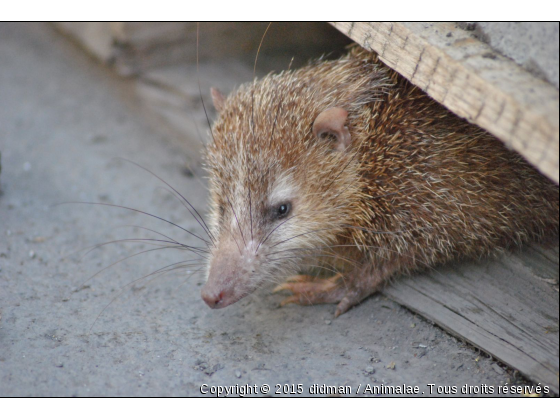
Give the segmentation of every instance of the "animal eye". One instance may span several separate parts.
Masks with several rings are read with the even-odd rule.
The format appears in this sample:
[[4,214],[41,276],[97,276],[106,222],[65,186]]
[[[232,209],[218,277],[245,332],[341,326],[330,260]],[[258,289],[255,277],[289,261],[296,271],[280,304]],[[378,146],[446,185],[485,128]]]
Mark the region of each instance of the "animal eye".
[[289,213],[291,209],[291,204],[289,203],[284,203],[277,207],[276,214],[277,212],[277,218],[280,219],[287,216]]

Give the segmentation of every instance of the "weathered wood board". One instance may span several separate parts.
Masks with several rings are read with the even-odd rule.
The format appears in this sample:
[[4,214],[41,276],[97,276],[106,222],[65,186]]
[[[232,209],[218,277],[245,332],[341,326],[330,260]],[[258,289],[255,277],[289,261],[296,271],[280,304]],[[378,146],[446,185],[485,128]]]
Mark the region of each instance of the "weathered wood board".
[[559,393],[559,305],[558,282],[558,246],[550,247],[535,246],[516,253],[505,255],[498,259],[479,263],[469,263],[440,268],[429,273],[396,281],[384,290],[384,294],[428,319],[455,335],[485,351],[538,383],[549,385],[554,392]]
[[[269,27],[268,22],[203,22],[199,24],[192,22],[54,22],[55,28],[71,37],[86,49],[90,54],[116,69],[119,74],[128,76],[137,75],[159,67],[190,63],[194,64],[198,57],[201,62],[208,59],[221,61],[246,56],[253,58],[260,45],[260,53],[264,55],[273,51],[281,50],[288,53],[299,55],[302,50],[317,49],[325,51],[340,48],[349,41],[331,26],[322,22],[276,22]],[[266,39],[261,43],[262,38],[266,31]]]
[[559,183],[559,92],[555,87],[536,77],[473,36],[471,32],[459,28],[453,23],[443,23],[333,22],[335,27],[365,48],[377,52],[381,60],[458,115],[486,129],[521,154],[546,175]]

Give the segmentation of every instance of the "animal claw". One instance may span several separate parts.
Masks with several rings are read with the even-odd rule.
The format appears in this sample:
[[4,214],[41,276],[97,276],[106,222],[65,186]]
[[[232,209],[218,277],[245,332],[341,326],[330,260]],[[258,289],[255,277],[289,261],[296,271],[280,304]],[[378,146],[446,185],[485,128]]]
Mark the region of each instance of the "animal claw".
[[306,275],[294,276],[290,277],[286,282],[276,287],[273,291],[275,292],[287,290],[294,294],[287,298],[280,303],[280,306],[295,303],[303,305],[308,305],[324,303],[337,303],[345,296],[345,289],[342,284],[338,281],[342,275],[338,274],[330,278],[323,279]]
[[292,296],[289,296],[280,303],[280,307],[292,304],[308,305],[330,303],[337,303],[337,305],[334,316],[338,317],[346,312],[371,294],[371,291],[363,290],[341,281],[343,275],[339,273],[329,278],[323,279],[307,275],[300,275],[289,277],[286,282],[276,287],[273,291],[277,292],[286,290],[292,292]]
[[346,295],[338,304],[335,311],[334,317],[337,318],[344,313],[348,311],[351,307],[355,306],[355,305],[360,302],[352,302]]
[[282,283],[274,288],[272,292],[275,293],[285,290],[288,290],[289,288],[288,284],[286,283]]
[[339,302],[335,311],[334,317],[336,318],[346,312],[354,306],[360,303],[365,298],[371,294],[365,291],[353,288],[349,288],[346,292],[345,296]]
[[280,291],[287,290],[294,292],[292,287],[293,283],[306,283],[304,282],[311,283],[318,278],[307,275],[295,275],[287,278],[285,282],[277,286],[273,289],[273,293],[276,293]]
[[280,307],[283,307],[287,305],[292,304],[299,303],[299,297],[294,295],[287,298],[280,302]]
[[294,283],[309,282],[313,282],[322,279],[308,275],[295,275],[287,278],[286,281],[288,283]]

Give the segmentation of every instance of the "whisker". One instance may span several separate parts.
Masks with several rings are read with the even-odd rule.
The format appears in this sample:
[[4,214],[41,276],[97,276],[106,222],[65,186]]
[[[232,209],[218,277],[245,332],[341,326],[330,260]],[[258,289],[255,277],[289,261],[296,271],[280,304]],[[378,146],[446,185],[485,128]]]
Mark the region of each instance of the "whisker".
[[211,233],[203,218],[192,204],[180,193],[172,186],[166,181],[156,174],[150,170],[139,164],[130,160],[123,158],[114,158],[117,159],[123,160],[136,166],[151,174],[166,185],[183,200],[184,203],[188,204],[192,210],[196,213],[196,217],[189,208],[185,206],[185,207],[194,218],[205,231],[209,237],[213,244],[214,242]]
[[200,267],[200,268],[188,275],[186,279],[182,282],[180,284],[172,293],[175,294],[191,277],[199,272],[206,267]]
[[96,249],[107,245],[122,242],[139,242],[145,244],[151,244],[151,242],[155,242],[170,243],[176,245],[182,249],[190,251],[199,255],[198,252],[208,253],[209,251],[205,249],[198,248],[185,245],[171,241],[155,239],[145,238],[124,238],[126,239],[121,239],[109,241],[99,244],[93,246],[83,255],[82,259],[90,253]]
[[[309,264],[305,264],[305,267],[314,268],[321,270],[326,270],[336,275],[339,274],[344,278],[344,274],[332,268],[321,266]],[[275,279],[273,278],[269,280],[269,281],[274,284],[278,284],[279,285],[285,283],[285,279]]]
[[162,246],[164,247],[159,247],[141,251],[128,256],[117,261],[109,265],[98,271],[94,274],[82,282],[78,285],[77,289],[80,289],[86,283],[94,278],[101,273],[114,266],[126,260],[142,254],[159,250],[167,249],[180,248],[176,246]]
[[[169,193],[186,209],[187,209],[197,222],[202,228],[208,236],[213,245],[215,246],[215,239],[213,235],[211,234],[209,229],[201,224],[201,223],[192,213],[182,200],[179,199],[176,194],[172,191],[164,187],[157,187],[163,189]],[[207,247],[210,251],[211,252],[212,248],[207,245]],[[135,227],[140,227],[141,229],[140,225]],[[159,233],[155,231],[154,231],[154,233]]]
[[244,236],[238,218],[231,202],[229,199],[229,197],[226,197],[231,208],[237,223],[238,228],[240,232],[242,239],[245,245],[245,248],[247,248],[247,244],[246,244]]
[[[154,275],[158,274],[162,275],[175,270],[171,269],[172,270],[165,270],[168,268],[174,266],[178,264],[181,264],[185,261],[182,261],[177,263],[171,264],[154,271],[149,274],[136,279],[124,285],[118,292],[119,292],[102,310],[98,315],[89,329],[88,334],[90,334],[95,324],[107,308],[117,299],[124,293],[129,286],[137,282]],[[150,281],[156,280],[159,276],[158,276]]]
[[268,239],[273,232],[281,226],[287,222],[297,216],[295,215],[288,218],[284,221],[279,224],[269,232],[266,236],[259,244],[256,249],[255,253],[257,252],[261,245],[263,245]]
[[165,222],[174,226],[199,239],[204,242],[205,242],[208,246],[209,242],[179,225],[167,220],[160,217],[143,211],[128,207],[112,204],[107,203],[89,202],[81,202],[75,201],[77,202],[65,202],[59,204],[80,204],[97,205],[106,206],[124,209],[140,213],[157,219]]
[[[304,256],[298,255],[284,257],[273,259],[276,261],[283,259],[296,259],[301,258],[304,260],[308,258],[321,257],[331,257],[334,259],[340,259],[349,263],[355,263],[355,265],[361,264],[361,261],[351,260],[345,257],[343,257],[335,253],[324,255],[316,254],[305,254]],[[392,252],[397,254],[400,256],[404,256],[413,257],[413,252],[402,252],[396,249],[392,249],[384,247],[374,246],[362,246],[366,248],[374,248],[382,250],[386,252]],[[443,275],[428,262],[421,260],[416,260],[416,263],[438,274]],[[287,251],[294,252],[298,250],[303,251],[307,250],[311,251],[316,249],[318,250],[324,247],[316,247],[312,248],[295,248],[279,251],[276,253],[270,253],[265,255],[272,255]],[[350,245],[341,245],[327,246],[323,248],[345,247],[343,246],[353,247],[357,245],[348,244]],[[389,261],[391,257],[377,254],[376,257]]]
[[[77,250],[73,252],[62,257],[63,260],[81,252],[88,251],[80,258],[80,262],[90,253],[96,249],[109,244],[119,242],[120,240],[111,241],[98,244],[85,247]],[[156,231],[151,231],[157,234],[161,235],[169,239],[174,243],[182,247],[182,245],[173,239],[169,238],[162,234]],[[151,230],[140,226],[132,225],[124,225],[120,227],[134,227],[147,230]],[[201,251],[204,249],[200,249]]]
[[300,255],[288,256],[277,258],[272,258],[268,261],[277,261],[291,259],[302,259],[304,260],[310,258],[331,258],[340,260],[357,266],[360,262],[355,260],[344,257],[334,254],[313,254],[309,255]]
[[199,71],[199,24],[197,21],[196,43],[196,61],[197,77],[197,81],[199,92],[200,99],[201,101],[206,118],[212,139],[215,143],[215,139],[213,134],[212,127],[210,121],[203,98],[202,93],[200,82]]
[[370,248],[375,249],[379,249],[385,251],[395,252],[400,254],[399,250],[396,250],[385,247],[374,245],[367,245],[345,244],[339,245],[329,245],[313,247],[305,248],[293,248],[282,250],[276,251],[265,255],[265,256],[270,255],[274,255],[285,252],[290,252],[310,250],[326,249],[346,247],[349,247],[358,249],[363,248],[368,249]]
[[179,245],[184,246],[188,246],[188,245],[180,243],[176,240],[173,238],[159,232],[152,229],[147,228],[142,226],[134,225],[125,225],[122,227],[132,227],[144,230],[149,231],[156,234],[161,236],[169,240],[174,242]]
[[266,35],[272,23],[270,21],[265,31],[262,36],[260,43],[258,47],[255,59],[254,66],[253,78],[255,78],[256,74],[256,70],[257,62],[260,51],[262,45]]
[[345,225],[341,225],[341,227],[352,229],[356,229],[364,231],[371,233],[380,234],[387,234],[394,235],[422,230],[429,229],[429,227],[420,227],[406,230],[384,231],[379,231],[362,227],[361,226]]
[[242,253],[241,249],[237,240],[231,229],[232,228],[228,226],[224,226],[227,230],[228,231],[230,236],[234,241],[237,247],[240,254]]
[[252,209],[251,194],[251,190],[250,185],[248,189],[249,201],[249,205],[250,221],[251,237],[251,241],[253,241],[254,240],[253,235],[253,228]]
[[[332,227],[328,228],[316,229],[296,235],[292,237],[278,242],[271,246],[270,248],[272,248],[280,244],[294,239],[298,237],[306,235],[317,232],[330,230],[334,229],[338,229],[341,227],[351,228],[362,229],[361,227],[357,226],[349,226],[339,225],[341,226]],[[376,231],[371,231],[372,233],[387,234],[394,234],[397,232],[388,232],[380,231],[374,232]]]
[[254,86],[256,75],[256,70],[257,62],[260,50],[266,35],[272,23],[273,22],[270,22],[267,27],[262,37],[259,45],[257,51],[254,64],[253,81],[253,89],[251,93],[251,131],[253,139],[254,139]]

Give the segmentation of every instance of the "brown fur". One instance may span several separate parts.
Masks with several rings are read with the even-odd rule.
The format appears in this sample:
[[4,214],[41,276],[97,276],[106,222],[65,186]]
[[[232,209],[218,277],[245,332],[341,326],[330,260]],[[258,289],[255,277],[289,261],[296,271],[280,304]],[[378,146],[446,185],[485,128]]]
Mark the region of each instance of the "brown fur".
[[[355,48],[350,54],[336,61],[320,61],[298,70],[272,75],[244,86],[224,100],[219,117],[212,130],[214,139],[207,152],[212,207],[211,222],[215,245],[209,268],[209,280],[203,291],[212,302],[231,294],[222,306],[234,302],[252,291],[265,280],[278,280],[283,276],[296,273],[312,258],[344,272],[344,279],[317,294],[317,287],[288,288],[301,296],[294,300],[300,303],[347,301],[336,314],[343,312],[376,290],[386,280],[397,274],[425,268],[460,258],[478,258],[508,247],[554,235],[558,233],[559,189],[518,156],[489,134],[453,114],[394,72],[383,66],[374,54]],[[351,146],[343,152],[335,150],[331,139],[318,139],[313,134],[313,124],[318,114],[332,106],[348,111],[347,123],[352,139]],[[270,219],[269,198],[278,179],[287,177],[297,186],[290,220],[275,222]]]

